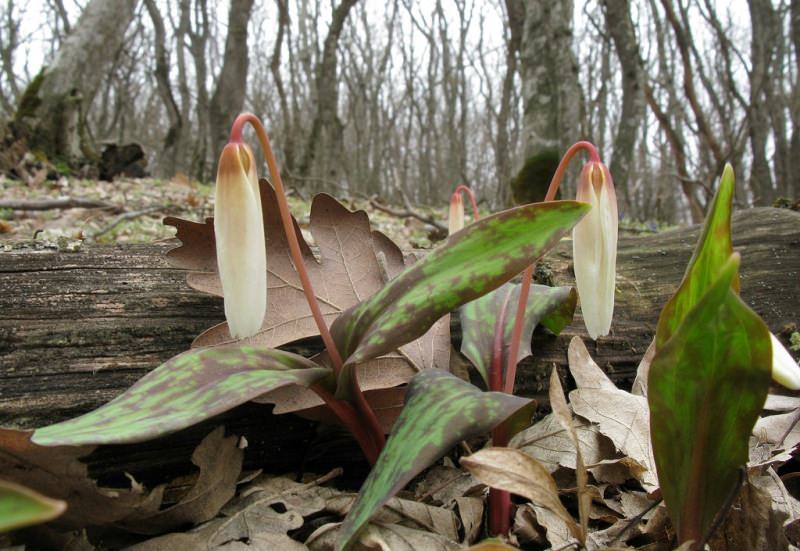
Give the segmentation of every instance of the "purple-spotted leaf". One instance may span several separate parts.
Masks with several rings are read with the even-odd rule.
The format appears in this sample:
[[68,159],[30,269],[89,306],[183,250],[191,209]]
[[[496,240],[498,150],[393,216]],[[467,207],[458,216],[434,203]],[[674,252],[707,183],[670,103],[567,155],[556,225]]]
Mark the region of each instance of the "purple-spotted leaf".
[[[731,221],[732,202],[734,190],[734,176],[732,166],[726,165],[720,180],[718,189],[707,216],[703,230],[679,288],[661,312],[656,331],[656,349],[661,348],[677,329],[683,319],[700,300],[713,283],[717,280],[720,271],[732,254]],[[738,293],[740,280],[736,274],[731,283],[733,290]]]
[[738,470],[748,462],[748,440],[764,403],[770,382],[771,364],[771,344],[768,329],[758,315],[748,308],[731,288],[737,277],[739,258],[734,253],[696,305],[687,312],[669,340],[658,349],[651,364],[648,383],[651,434],[657,471],[662,493],[680,541],[698,540],[706,534],[721,508],[738,486]]
[[[489,368],[491,364],[498,316],[503,315],[503,351],[502,366],[507,366],[507,359],[519,296],[520,285],[507,283],[496,290],[466,304],[460,310],[462,333],[461,352],[471,361],[483,378],[485,383],[489,385]],[[540,285],[532,285],[526,310],[517,362],[531,354],[531,340],[534,329],[540,323],[558,335],[572,320],[577,301],[577,293],[573,287],[552,287]]]
[[415,376],[409,385],[405,407],[396,422],[390,436],[373,469],[367,478],[341,529],[337,551],[349,549],[372,515],[415,476],[442,456],[459,441],[488,431],[514,413],[529,404],[531,400],[496,392],[483,392],[472,385],[442,370],[426,370]]
[[50,446],[61,445],[105,444],[140,442],[173,432],[200,422],[248,401],[264,393],[286,385],[309,386],[331,374],[331,370],[320,366],[301,356],[287,352],[258,346],[229,345],[205,349],[194,349],[174,357],[141,379],[121,395],[98,409],[76,418],[36,430],[32,438],[33,443]]
[[398,275],[374,295],[342,313],[331,326],[331,333],[346,363],[338,389],[341,397],[346,397],[354,364],[385,354],[421,336],[440,318],[449,312],[499,287],[543,255],[584,216],[590,207],[586,204],[573,201],[556,201],[513,208],[482,219],[454,234],[442,245]]
[[51,499],[20,485],[0,480],[0,533],[49,521],[61,515],[67,509],[64,501]]

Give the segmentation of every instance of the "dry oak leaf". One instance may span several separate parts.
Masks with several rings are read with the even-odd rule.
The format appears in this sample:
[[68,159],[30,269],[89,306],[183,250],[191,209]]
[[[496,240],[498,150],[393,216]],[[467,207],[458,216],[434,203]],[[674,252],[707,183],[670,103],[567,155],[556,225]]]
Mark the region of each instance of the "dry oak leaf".
[[[308,273],[325,321],[330,325],[341,312],[374,294],[390,279],[402,271],[414,258],[405,259],[402,252],[388,237],[372,229],[365,211],[351,211],[328,194],[319,194],[313,198],[310,216],[310,230],[319,252],[319,259],[315,256],[294,220],[295,230]],[[317,327],[310,313],[299,277],[292,262],[272,186],[262,179],[260,184],[267,248],[268,309],[261,330],[255,335],[238,342],[276,347],[301,339],[318,335]],[[445,316],[420,338],[401,347],[397,352],[364,364],[359,372],[361,390],[388,388],[404,384],[419,370],[431,368],[448,369],[450,351],[449,316]],[[199,223],[168,217],[163,223],[176,227],[181,246],[167,252],[167,259],[174,266],[193,271],[187,275],[188,284],[196,290],[222,297],[222,287],[217,273],[213,218]],[[311,391],[296,387],[276,393],[277,399],[263,399],[277,405],[274,413],[286,413],[320,405],[322,401]],[[211,346],[233,342],[225,322],[205,331],[195,339],[193,346]]]
[[205,437],[194,451],[190,460],[200,469],[196,479],[186,494],[175,504],[152,515],[135,515],[127,519],[124,524],[130,531],[143,534],[158,534],[182,525],[203,523],[215,517],[226,503],[234,496],[244,457],[244,450],[238,446],[238,437],[234,435],[224,437],[224,427],[220,426]]
[[574,413],[596,425],[600,433],[609,438],[619,452],[640,464],[644,469],[638,472],[638,479],[645,490],[651,493],[658,489],[658,482],[650,438],[648,401],[645,397],[632,394],[617,388],[590,357],[580,337],[574,337],[569,346],[569,367],[578,388],[569,394],[570,402]]
[[67,512],[53,523],[59,526],[69,528],[79,528],[120,523],[133,516],[148,515],[157,512],[162,501],[165,485],[160,485],[149,493],[132,490],[102,488],[89,478],[87,466],[78,459],[89,454],[94,448],[89,446],[79,447],[45,447],[34,444],[29,440],[32,432],[9,429],[0,429],[0,472],[4,479],[20,484],[56,499],[61,499],[68,502]]

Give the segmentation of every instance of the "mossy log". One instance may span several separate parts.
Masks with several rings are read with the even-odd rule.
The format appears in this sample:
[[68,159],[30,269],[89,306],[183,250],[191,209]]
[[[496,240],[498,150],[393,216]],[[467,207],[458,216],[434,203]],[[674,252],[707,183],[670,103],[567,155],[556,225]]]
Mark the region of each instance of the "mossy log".
[[[194,336],[223,319],[222,300],[195,292],[186,285],[184,272],[169,267],[163,255],[173,244],[149,245],[90,246],[76,252],[14,248],[0,252],[0,426],[28,429],[76,416],[109,401],[162,361],[188,348]],[[679,284],[700,230],[696,227],[651,235],[622,238],[619,245],[617,305],[611,335],[592,343],[586,334],[579,314],[559,338],[540,330],[534,334],[533,355],[518,368],[518,393],[544,400],[548,375],[553,365],[566,369],[566,348],[573,335],[581,335],[599,364],[620,386],[629,386],[640,358],[652,338],[660,309]],[[248,463],[279,471],[296,469],[307,458],[310,465],[361,465],[351,442],[327,438],[322,446],[314,423],[292,416],[272,417],[269,406],[246,405],[208,423],[146,445],[101,447],[89,459],[97,475],[124,471],[141,472],[158,467],[160,476],[186,467],[192,448],[211,427],[222,422],[249,441]],[[778,334],[796,330],[800,313],[800,212],[764,208],[737,212],[734,217],[734,246],[742,255],[742,296]],[[571,244],[563,241],[541,264],[541,271],[556,284],[571,284]],[[453,342],[459,345],[459,324],[453,319]],[[306,457],[309,450],[323,458]]]

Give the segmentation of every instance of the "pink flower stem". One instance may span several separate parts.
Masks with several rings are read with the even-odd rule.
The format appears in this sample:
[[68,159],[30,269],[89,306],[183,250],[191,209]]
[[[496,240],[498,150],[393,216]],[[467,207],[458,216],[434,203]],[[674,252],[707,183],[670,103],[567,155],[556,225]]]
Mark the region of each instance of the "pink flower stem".
[[[495,323],[491,365],[489,375],[489,386],[491,391],[503,391],[503,372],[502,367],[505,326],[507,312],[512,293],[508,292],[504,300]],[[491,535],[506,535],[510,528],[511,506],[510,495],[507,491],[491,488],[488,501],[489,515],[489,530]],[[502,423],[492,430],[492,446],[506,446],[508,442],[507,429]]]
[[[513,394],[517,364],[517,357],[519,349],[525,311],[529,296],[535,264],[531,264],[523,273],[515,321],[510,343],[510,351],[508,355],[504,389],[506,393]],[[551,180],[544,202],[550,202],[554,200],[567,168],[573,157],[582,149],[588,152],[591,162],[601,162],[595,146],[587,141],[579,141],[570,147],[562,158]]]
[[480,217],[476,199],[475,195],[472,189],[463,184],[458,185],[454,191],[454,194],[459,193],[465,193],[468,197],[471,203],[473,211],[473,219],[477,221]]
[[[501,387],[495,387],[496,381],[503,381],[502,368],[502,346],[498,360],[497,347],[497,327],[495,331],[495,339],[490,377],[490,390],[501,390],[509,394],[513,394],[518,357],[525,312],[530,291],[535,264],[531,264],[523,273],[515,320],[510,342],[504,381]],[[489,530],[492,535],[506,535],[509,531],[511,519],[510,493],[491,488],[489,496]],[[580,141],[571,146],[561,160],[551,180],[544,202],[554,201],[557,192],[570,161],[582,149],[587,151],[592,162],[600,162],[600,157],[594,145],[586,141]],[[509,439],[508,428],[504,422],[493,429],[492,440],[494,446],[507,446]],[[501,319],[505,319],[506,303],[501,310]]]
[[[241,113],[235,120],[232,126],[229,139],[230,143],[241,143],[243,127],[247,122],[254,128],[266,159],[271,181],[274,186],[281,219],[293,262],[300,278],[303,290],[314,320],[327,350],[337,378],[343,367],[343,361],[322,314],[306,268],[292,220],[283,183],[266,130],[258,117],[251,113]],[[367,423],[366,430],[378,451],[383,447],[385,437],[375,414],[360,389],[354,375],[353,391],[355,396],[355,405]],[[366,449],[351,423],[339,416],[359,441],[369,460],[372,450]],[[328,406],[338,415],[347,410],[331,407],[333,401],[327,400]]]

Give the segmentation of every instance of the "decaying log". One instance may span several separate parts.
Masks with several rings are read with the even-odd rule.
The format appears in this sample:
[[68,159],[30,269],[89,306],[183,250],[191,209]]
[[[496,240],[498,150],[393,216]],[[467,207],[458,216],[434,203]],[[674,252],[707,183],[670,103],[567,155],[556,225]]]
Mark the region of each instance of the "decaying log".
[[[162,256],[173,244],[92,246],[75,253],[15,247],[0,254],[0,427],[32,428],[75,416],[110,400],[159,363],[188,348],[193,337],[224,318],[221,300],[195,292],[185,284],[185,273],[170,267]],[[623,238],[619,247],[617,304],[612,335],[593,343],[587,337],[579,315],[560,337],[536,331],[533,348],[535,357],[524,362],[518,372],[518,393],[540,399],[546,396],[546,382],[552,366],[566,367],[566,348],[571,336],[582,335],[598,363],[621,385],[630,384],[640,357],[652,338],[659,311],[679,283],[700,230],[696,227],[653,235]],[[776,333],[796,328],[800,311],[800,213],[779,209],[755,209],[737,213],[734,218],[735,248],[742,253],[742,295]],[[98,473],[111,472],[123,462],[127,471],[146,469],[157,461],[167,473],[171,459],[175,465],[189,457],[191,449],[212,426],[222,421],[234,432],[247,435],[250,462],[279,470],[296,468],[315,435],[313,423],[291,416],[272,417],[267,406],[247,405],[202,426],[146,445],[101,448],[90,458]],[[555,284],[570,284],[571,244],[564,242],[540,264]],[[356,463],[354,447],[337,443],[332,461]],[[453,325],[454,343],[459,341],[457,320]]]

